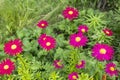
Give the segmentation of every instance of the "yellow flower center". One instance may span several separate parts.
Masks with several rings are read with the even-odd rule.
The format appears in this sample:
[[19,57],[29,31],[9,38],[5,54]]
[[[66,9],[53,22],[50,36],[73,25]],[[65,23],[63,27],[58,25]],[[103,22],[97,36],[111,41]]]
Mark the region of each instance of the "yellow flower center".
[[110,67],[110,70],[113,71],[116,69],[114,67]]
[[46,25],[42,23],[41,26],[45,27],[44,26]]
[[50,46],[51,44],[52,43],[48,42],[47,41],[46,46]]
[[58,66],[62,66],[61,62],[60,61],[58,62],[57,63]]
[[100,54],[106,54],[106,50],[103,48],[101,49],[100,50]]
[[77,79],[77,78],[74,74],[72,77],[73,79]]
[[109,34],[109,31],[106,31],[106,34]]
[[8,65],[4,65],[4,69],[6,70],[10,67]]
[[79,65],[82,65],[82,61],[81,62],[80,60]]
[[81,30],[84,34],[85,30],[85,29],[81,29]]
[[76,37],[75,40],[77,42],[78,42],[82,39],[80,37]]
[[12,50],[13,48],[13,50],[17,48],[17,47],[14,43],[11,47]]
[[73,13],[73,11],[69,11],[68,14],[72,15]]

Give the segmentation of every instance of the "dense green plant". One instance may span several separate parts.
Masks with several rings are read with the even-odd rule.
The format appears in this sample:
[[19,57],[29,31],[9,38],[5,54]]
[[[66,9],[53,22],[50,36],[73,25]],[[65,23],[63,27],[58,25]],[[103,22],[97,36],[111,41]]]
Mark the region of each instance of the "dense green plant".
[[[18,68],[17,70],[19,77],[16,77],[23,80],[25,80],[25,79],[27,76],[28,80],[34,79],[45,80],[45,79],[50,80],[66,80],[67,78],[67,74],[71,73],[69,72],[77,71],[80,73],[86,73],[93,77],[96,80],[97,80],[101,79],[104,71],[104,67],[106,62],[101,62],[94,60],[91,56],[91,47],[97,42],[101,43],[103,42],[109,44],[111,44],[113,37],[111,37],[105,36],[105,35],[102,31],[102,30],[107,24],[105,19],[101,17],[97,17],[98,20],[97,21],[92,23],[91,17],[87,17],[89,16],[96,17],[95,15],[101,16],[101,14],[97,14],[100,12],[98,11],[94,11],[91,9],[89,9],[89,15],[86,10],[81,11],[81,13],[80,18],[77,19],[73,21],[64,20],[58,23],[51,25],[44,30],[40,29],[39,28],[35,26],[30,28],[24,28],[21,30],[17,30],[17,36],[18,38],[22,39],[24,45],[23,47],[24,49],[23,56],[26,56],[26,59],[25,59],[20,56],[18,56]],[[89,38],[88,47],[82,47],[79,49],[75,49],[72,47],[68,45],[68,43],[69,35],[76,32],[77,30],[77,26],[81,25],[79,24],[88,24],[86,25],[90,26],[90,31],[86,34]],[[44,32],[49,35],[56,37],[57,43],[58,43],[56,49],[52,50],[48,52],[39,47],[37,40],[40,34],[44,33]],[[53,68],[53,61],[55,60],[58,59],[62,60],[65,65],[64,64],[64,69],[58,70]],[[83,59],[87,62],[85,70],[80,70],[76,69],[74,65],[81,59]],[[79,75],[81,76],[80,80],[81,80],[82,77],[85,77],[87,79],[89,79],[88,75],[84,74]],[[7,39],[14,39],[16,36],[12,36],[14,37],[12,37]],[[25,69],[25,73],[21,71]],[[90,76],[90,80],[92,79]],[[89,20],[90,18],[90,21],[86,21]],[[34,76],[37,75],[37,77]],[[99,26],[98,24],[99,22]],[[26,60],[27,58],[27,62]],[[94,70],[93,68],[94,66]]]
[[94,80],[91,76],[90,78],[88,74],[83,74],[83,73],[79,76],[81,77],[77,80]]
[[[10,1],[8,0],[3,0],[0,4],[4,5],[8,5],[8,6],[0,8],[0,25],[2,30],[6,30],[6,32],[2,31],[0,33],[1,40],[5,40],[2,42],[6,42],[11,39],[20,38],[23,42],[24,47],[23,45],[24,52],[19,55],[16,57],[9,57],[14,60],[16,64],[16,69],[12,75],[8,76],[0,76],[0,79],[17,80],[15,79],[22,80],[67,80],[68,74],[76,70],[79,74],[79,79],[77,80],[101,80],[103,75],[104,73],[105,75],[104,68],[106,67],[104,67],[107,62],[100,62],[91,57],[91,49],[95,43],[99,42],[100,43],[104,43],[112,45],[116,46],[115,47],[116,53],[120,53],[119,49],[120,45],[119,44],[119,40],[116,40],[116,36],[109,37],[104,34],[102,30],[106,27],[111,27],[120,25],[119,24],[119,9],[117,9],[115,17],[111,16],[114,14],[112,11],[107,13],[108,12],[102,12],[98,10],[94,10],[90,8],[89,9],[84,7],[84,8],[79,10],[80,12],[79,18],[76,19],[72,21],[67,20],[63,19],[63,18],[60,12],[65,7],[65,5],[70,4],[77,6],[79,5],[77,4],[73,4],[79,0],[74,0],[74,2],[70,1],[61,0],[51,4],[51,0],[47,1],[45,4],[45,0],[40,1],[29,0],[31,1],[25,0],[16,1],[12,0]],[[70,34],[78,32],[77,31],[77,27],[82,24],[86,24],[89,28],[89,32],[85,34],[89,39],[87,46],[78,48],[74,48],[68,44]],[[38,44],[37,38],[43,33],[46,33],[47,35],[51,35],[56,38],[57,44],[56,48],[50,51],[43,50]],[[41,29],[36,26],[37,23],[39,19],[44,19],[48,20],[50,24],[49,25],[46,29]],[[55,60],[58,59],[62,61],[64,65],[64,68],[59,70],[55,69],[53,65],[53,61]],[[76,69],[74,65],[80,60],[84,59],[87,62],[85,69]],[[4,44],[4,43],[1,42],[0,47],[0,58],[1,60],[9,56],[4,54],[3,48]],[[90,1],[85,0],[80,4],[84,3],[83,6],[87,5]],[[107,80],[114,80],[117,78],[115,77],[108,77],[107,75]],[[115,62],[116,59],[111,60],[118,65],[118,68],[120,66],[116,60]],[[98,1],[99,0],[97,0],[91,5],[95,6]],[[112,30],[119,32],[119,31],[116,27]],[[113,43],[111,43],[115,41],[118,45],[117,46]],[[11,4],[16,4],[16,6],[11,6]],[[39,10],[40,7],[44,7],[43,8]],[[9,35],[11,37],[6,37],[6,35],[8,36]],[[51,5],[55,5],[52,8]],[[117,24],[112,24],[115,23],[118,22]],[[116,34],[118,39],[118,34]],[[64,5],[64,6],[61,6],[61,4]],[[5,28],[2,27],[5,26]]]

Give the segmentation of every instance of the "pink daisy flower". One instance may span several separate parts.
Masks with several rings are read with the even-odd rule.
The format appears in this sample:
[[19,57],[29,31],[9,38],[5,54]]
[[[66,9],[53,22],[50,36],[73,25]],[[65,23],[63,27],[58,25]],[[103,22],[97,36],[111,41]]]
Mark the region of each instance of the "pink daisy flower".
[[82,60],[77,64],[76,63],[76,68],[80,69],[85,68],[85,62],[86,61]]
[[70,35],[70,39],[69,44],[75,47],[85,46],[88,41],[87,37],[85,36],[81,33],[76,33],[78,34],[72,34]]
[[68,80],[77,80],[78,78],[78,73],[77,72],[73,72],[68,75]]
[[114,49],[110,46],[106,44],[102,44],[98,43],[93,47],[92,52],[92,56],[96,58],[97,60],[102,61],[107,60],[111,60],[114,54]]
[[0,75],[10,75],[13,71],[15,68],[14,62],[13,62],[9,59],[5,59],[7,60],[3,60],[0,64]]
[[81,25],[78,27],[78,31],[83,33],[88,32],[88,27],[85,25]]
[[43,43],[46,39],[47,35],[45,34],[41,34],[39,37],[38,42],[39,44]]
[[66,9],[62,11],[64,12],[62,13],[65,19],[66,18],[70,20],[72,20],[78,17],[79,13],[78,10],[72,7],[66,7]]
[[46,28],[48,26],[48,22],[46,20],[42,20],[38,22],[37,26],[40,28]]
[[60,60],[54,60],[54,63],[53,64],[55,68],[60,69],[58,68],[63,68],[63,65]]
[[106,66],[105,70],[108,75],[113,76],[115,75],[118,76],[118,70],[116,70],[116,65],[114,63],[110,62],[111,63],[106,64]]
[[14,39],[16,40],[11,40],[4,44],[4,51],[5,53],[10,55],[13,56],[19,54],[23,51],[22,47],[22,43],[20,39]]
[[48,51],[54,48],[55,48],[56,44],[56,40],[51,36],[45,35],[47,34],[43,34],[39,37],[38,41],[39,45],[44,49]]
[[108,36],[112,36],[113,34],[112,30],[107,28],[103,29],[103,32]]

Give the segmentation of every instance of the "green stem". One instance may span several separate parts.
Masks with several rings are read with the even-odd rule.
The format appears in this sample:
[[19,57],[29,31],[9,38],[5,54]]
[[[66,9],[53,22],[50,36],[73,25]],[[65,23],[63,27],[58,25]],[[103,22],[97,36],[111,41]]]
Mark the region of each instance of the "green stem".
[[3,78],[3,80],[8,80],[7,77],[7,75],[4,75]]
[[23,60],[21,55],[20,54],[16,57],[18,57],[19,60],[20,58],[20,60],[23,64],[25,69],[26,69],[25,62]]

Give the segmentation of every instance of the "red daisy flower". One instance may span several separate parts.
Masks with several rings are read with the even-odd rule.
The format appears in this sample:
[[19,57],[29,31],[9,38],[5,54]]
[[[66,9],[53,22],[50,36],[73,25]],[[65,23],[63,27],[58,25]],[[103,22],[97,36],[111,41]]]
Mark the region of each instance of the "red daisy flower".
[[65,19],[66,18],[70,20],[72,20],[78,17],[79,13],[78,10],[72,7],[67,7],[64,11],[63,9],[63,13],[62,13]]
[[116,70],[116,65],[114,63],[110,62],[111,63],[106,64],[106,66],[105,70],[108,75],[113,76],[115,75],[118,76],[118,70]]
[[68,80],[77,80],[78,78],[78,73],[77,72],[73,72],[68,75]]
[[39,37],[38,42],[39,44],[43,43],[46,39],[47,35],[45,34],[41,34]]
[[48,22],[44,20],[42,20],[38,22],[37,26],[40,28],[46,28],[48,26]]
[[7,60],[3,60],[0,64],[0,75],[10,75],[13,71],[15,68],[14,62],[13,62],[9,59],[5,59]]
[[88,32],[88,27],[85,25],[81,25],[78,27],[78,31],[83,33]]
[[76,63],[76,68],[80,69],[85,68],[85,62],[86,61],[82,60],[77,64]]
[[38,42],[39,44],[43,49],[50,50],[54,48],[55,48],[56,44],[56,40],[51,36],[45,35],[47,34],[43,34],[39,37]]
[[13,56],[21,53],[23,49],[22,48],[22,44],[21,40],[17,39],[13,40],[8,41],[10,42],[5,43],[4,47],[4,51],[5,53],[10,55]]
[[69,40],[70,45],[71,45],[75,47],[85,46],[88,41],[87,37],[85,36],[81,33],[76,33],[78,34],[74,34],[70,35],[70,42]]
[[107,28],[103,29],[103,32],[108,36],[112,36],[113,34],[112,30]]
[[114,54],[114,49],[110,46],[106,44],[102,44],[98,43],[93,47],[92,52],[92,56],[96,58],[97,60],[102,61],[107,60],[111,60]]
[[63,65],[60,60],[54,60],[54,63],[53,64],[55,68],[60,69],[58,68],[63,68]]

